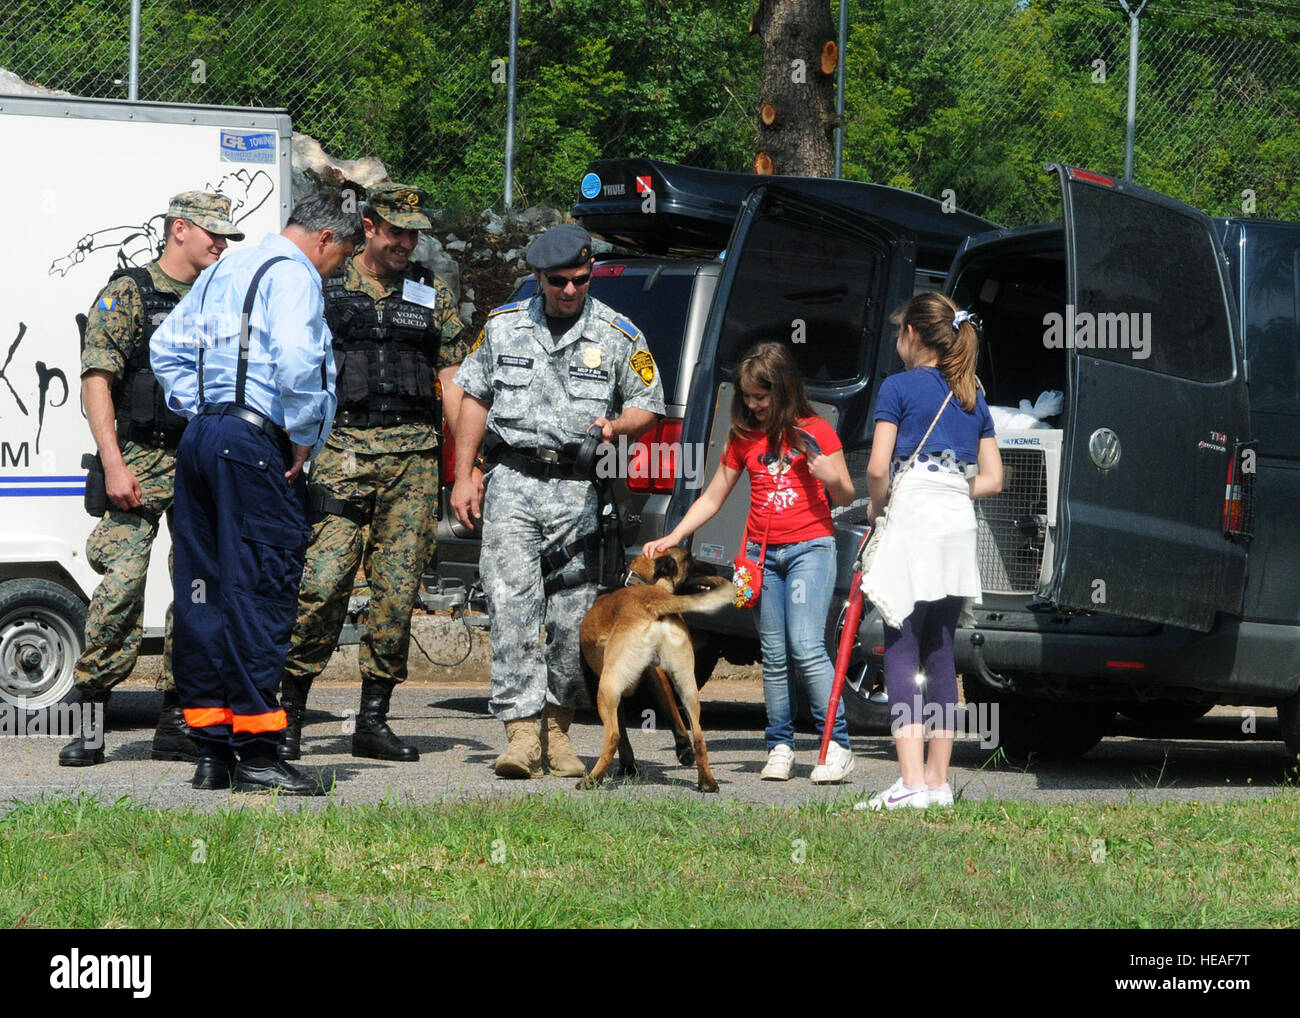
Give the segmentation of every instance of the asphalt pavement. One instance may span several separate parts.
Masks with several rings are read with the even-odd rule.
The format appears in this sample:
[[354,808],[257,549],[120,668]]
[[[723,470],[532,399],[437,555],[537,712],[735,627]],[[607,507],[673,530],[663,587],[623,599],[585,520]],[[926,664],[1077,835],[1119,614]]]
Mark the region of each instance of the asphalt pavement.
[[[642,769],[636,778],[610,777],[598,791],[577,791],[575,779],[500,780],[491,765],[504,745],[504,727],[489,715],[487,682],[408,682],[394,693],[391,724],[422,753],[418,764],[396,764],[351,757],[349,713],[356,710],[358,687],[352,683],[317,683],[309,703],[301,766],[319,769],[334,791],[329,799],[282,799],[283,807],[324,804],[423,803],[486,796],[549,794],[707,798],[695,790],[696,768],[677,764],[670,731],[634,729],[631,742]],[[1154,731],[1117,717],[1110,736],[1083,757],[1067,763],[1037,763],[1028,768],[992,765],[976,739],[959,739],[954,751],[952,788],[969,799],[1126,803],[1172,800],[1212,801],[1300,792],[1285,782],[1283,749],[1273,711],[1260,711],[1252,733],[1238,709],[1224,707],[1197,721]],[[65,738],[0,737],[0,810],[44,796],[94,796],[108,803],[125,797],[147,806],[208,810],[266,797],[194,790],[189,785],[193,765],[150,761],[150,741],[162,696],[147,683],[134,678],[114,693],[109,708],[105,764],[87,768],[60,768],[56,755]],[[795,806],[828,799],[857,801],[890,784],[898,774],[889,734],[853,736],[856,767],[842,786],[815,786],[807,778],[815,762],[818,740],[812,732],[799,734],[795,777],[786,783],[762,781],[764,712],[760,684],[752,679],[715,679],[704,688],[702,722],[713,769],[722,789],[717,797],[760,805]],[[590,767],[599,753],[604,734],[594,715],[572,728],[574,746]]]

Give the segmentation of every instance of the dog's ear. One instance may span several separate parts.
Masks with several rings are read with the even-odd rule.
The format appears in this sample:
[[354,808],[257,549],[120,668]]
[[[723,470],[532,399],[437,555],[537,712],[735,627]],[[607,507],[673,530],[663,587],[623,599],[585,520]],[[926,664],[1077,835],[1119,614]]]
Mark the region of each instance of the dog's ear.
[[654,570],[652,582],[656,582],[660,579],[667,578],[676,581],[678,574],[678,564],[671,555],[665,554],[654,559]]

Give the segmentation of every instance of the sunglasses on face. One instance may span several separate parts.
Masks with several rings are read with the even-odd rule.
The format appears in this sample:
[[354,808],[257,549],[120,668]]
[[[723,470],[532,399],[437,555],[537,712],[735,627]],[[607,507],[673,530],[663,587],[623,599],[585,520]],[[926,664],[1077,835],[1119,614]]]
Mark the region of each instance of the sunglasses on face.
[[567,277],[550,275],[546,275],[545,277],[549,285],[562,290],[566,288],[571,282],[576,290],[587,285],[592,275],[591,271],[587,273],[573,277]]

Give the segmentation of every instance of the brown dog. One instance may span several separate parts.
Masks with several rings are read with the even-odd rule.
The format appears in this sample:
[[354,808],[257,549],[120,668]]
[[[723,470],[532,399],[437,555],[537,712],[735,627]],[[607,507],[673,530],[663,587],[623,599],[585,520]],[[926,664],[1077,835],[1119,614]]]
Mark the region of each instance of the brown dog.
[[[584,660],[599,677],[596,700],[605,731],[604,749],[593,770],[577,787],[588,788],[600,783],[617,750],[625,772],[634,770],[635,763],[624,726],[620,725],[619,704],[646,677],[661,685],[677,732],[691,732],[700,792],[718,792],[718,785],[708,765],[706,746],[700,729],[698,692],[694,672],[694,651],[690,632],[680,613],[717,611],[733,601],[732,581],[701,572],[684,548],[672,548],[652,561],[641,555],[633,562],[631,570],[647,584],[627,587],[598,597],[583,621],[579,634]],[[671,680],[684,706],[691,725],[687,730],[668,686]]]

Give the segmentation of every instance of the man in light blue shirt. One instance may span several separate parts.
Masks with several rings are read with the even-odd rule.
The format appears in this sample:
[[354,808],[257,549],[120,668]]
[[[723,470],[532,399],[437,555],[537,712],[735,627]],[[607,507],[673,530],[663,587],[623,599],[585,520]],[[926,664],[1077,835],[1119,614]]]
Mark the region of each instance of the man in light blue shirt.
[[205,270],[150,341],[151,364],[170,408],[191,421],[177,450],[173,536],[175,590],[173,661],[178,696],[202,756],[192,782],[195,788],[277,789],[283,794],[321,794],[320,783],[277,758],[276,749],[287,722],[276,696],[297,604],[297,592],[309,530],[303,464],[323,446],[337,406],[330,334],[323,317],[322,279],[335,272],[363,238],[362,220],[343,194],[327,191],[297,204],[284,231]]

